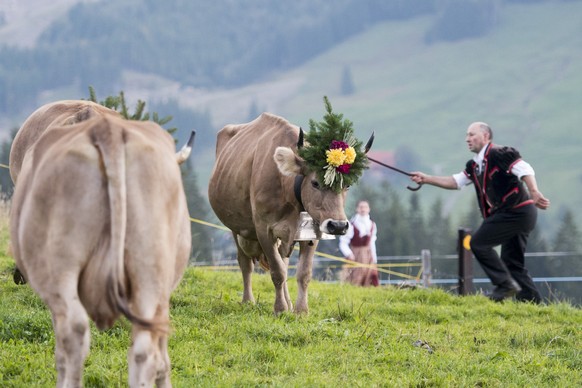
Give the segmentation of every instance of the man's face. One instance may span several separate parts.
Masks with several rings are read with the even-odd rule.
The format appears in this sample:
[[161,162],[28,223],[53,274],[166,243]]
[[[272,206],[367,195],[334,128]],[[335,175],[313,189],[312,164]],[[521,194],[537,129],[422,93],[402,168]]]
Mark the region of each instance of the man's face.
[[475,153],[479,153],[484,146],[489,143],[489,138],[488,133],[484,131],[477,125],[473,125],[468,128],[466,136],[466,141],[470,151]]
[[356,210],[359,215],[364,216],[369,214],[370,212],[370,208],[368,203],[366,202],[360,202],[357,206]]

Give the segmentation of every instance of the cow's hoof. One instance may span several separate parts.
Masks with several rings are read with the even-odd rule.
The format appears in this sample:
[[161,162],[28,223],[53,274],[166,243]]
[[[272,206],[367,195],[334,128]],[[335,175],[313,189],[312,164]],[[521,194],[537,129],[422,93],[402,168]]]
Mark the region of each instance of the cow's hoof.
[[15,284],[19,285],[26,284],[26,280],[23,275],[19,270],[18,268],[15,268],[13,275],[13,280]]
[[309,307],[305,306],[296,305],[296,307],[294,311],[297,315],[308,315],[308,308]]

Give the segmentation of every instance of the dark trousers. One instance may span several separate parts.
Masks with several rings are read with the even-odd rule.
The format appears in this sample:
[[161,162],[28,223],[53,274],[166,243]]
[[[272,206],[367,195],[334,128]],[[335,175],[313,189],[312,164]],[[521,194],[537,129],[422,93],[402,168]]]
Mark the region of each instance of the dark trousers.
[[[537,218],[537,210],[533,204],[504,212],[496,213],[485,219],[477,231],[471,237],[471,249],[482,268],[495,286],[502,286],[513,278],[523,290],[517,295],[518,299],[540,302],[541,298],[525,265],[525,260],[524,256],[529,235],[535,226]],[[501,256],[496,252],[493,247],[501,245]]]

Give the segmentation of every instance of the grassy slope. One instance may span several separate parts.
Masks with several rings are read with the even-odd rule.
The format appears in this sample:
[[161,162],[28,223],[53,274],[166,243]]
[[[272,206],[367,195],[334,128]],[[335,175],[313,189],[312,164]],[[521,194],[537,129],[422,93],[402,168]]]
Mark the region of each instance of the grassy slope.
[[[400,290],[389,288],[366,289],[313,282],[310,288],[310,315],[302,318],[287,313],[277,318],[272,315],[273,289],[269,276],[256,274],[253,279],[258,303],[254,306],[240,304],[242,282],[239,273],[221,273],[190,268],[172,298],[173,333],[170,342],[173,382],[175,387],[272,385],[281,386],[535,386],[582,386],[582,312],[566,304],[543,306],[510,303],[494,304],[481,296],[457,297],[438,290]],[[54,338],[48,311],[29,286],[15,286],[11,280],[12,261],[5,253],[8,239],[4,216],[0,232],[0,387],[54,386],[56,377],[53,354]],[[92,326],[91,352],[86,362],[84,380],[85,386],[96,387],[123,386],[127,378],[126,352],[129,342],[127,321],[121,321],[110,330],[100,333]],[[434,352],[413,345],[418,340],[425,341]],[[297,292],[293,278],[289,283],[292,296]]]
[[[377,135],[374,150],[394,150],[402,146],[410,147],[421,159],[421,164],[426,171],[448,174],[459,171],[471,156],[464,142],[464,133],[469,123],[477,120],[488,121],[494,127],[496,143],[515,145],[536,169],[541,190],[554,202],[553,210],[542,215],[541,222],[556,225],[561,205],[574,209],[582,206],[582,197],[574,194],[582,191],[582,171],[576,161],[582,148],[582,132],[577,128],[582,102],[582,28],[578,17],[582,12],[582,2],[552,2],[535,5],[514,5],[501,7],[498,27],[487,37],[452,43],[441,43],[430,46],[423,44],[423,36],[434,20],[427,18],[381,24],[325,53],[297,70],[280,76],[277,81],[302,79],[303,83],[297,90],[274,108],[276,112],[305,127],[309,118],[320,119],[323,109],[321,99],[324,94],[330,96],[335,109],[342,112],[355,123],[357,134],[364,138],[374,129]],[[350,65],[357,93],[348,97],[339,96],[340,78],[344,65]],[[453,215],[459,217],[473,200],[473,190],[464,190],[463,194],[452,197]],[[436,195],[446,196],[438,189],[426,188],[421,192],[427,203]],[[261,91],[250,89],[249,96]],[[582,214],[577,219],[582,225]]]

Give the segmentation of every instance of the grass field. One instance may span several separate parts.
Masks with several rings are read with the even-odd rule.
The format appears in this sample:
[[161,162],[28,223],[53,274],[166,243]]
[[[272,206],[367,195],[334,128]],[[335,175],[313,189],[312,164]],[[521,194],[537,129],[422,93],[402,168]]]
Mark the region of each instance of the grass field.
[[[241,305],[242,280],[239,272],[218,272],[189,268],[171,301],[173,330],[169,345],[172,364],[172,380],[175,387],[256,386],[298,386],[475,387],[567,387],[582,386],[582,311],[564,303],[541,306],[512,303],[495,304],[482,296],[458,297],[437,289],[359,288],[347,285],[312,282],[310,289],[310,315],[296,316],[290,313],[275,317],[272,313],[273,287],[267,275],[255,274],[253,278],[257,305]],[[49,312],[28,285],[16,286],[11,280],[13,263],[8,253],[8,236],[5,217],[1,221],[0,242],[0,387],[48,387],[55,386],[54,339]],[[123,319],[110,330],[99,333],[92,324],[92,338],[90,354],[85,364],[84,384],[88,387],[124,387],[127,380],[126,354],[129,343],[129,324]],[[295,296],[296,282],[290,278],[290,292]]]

